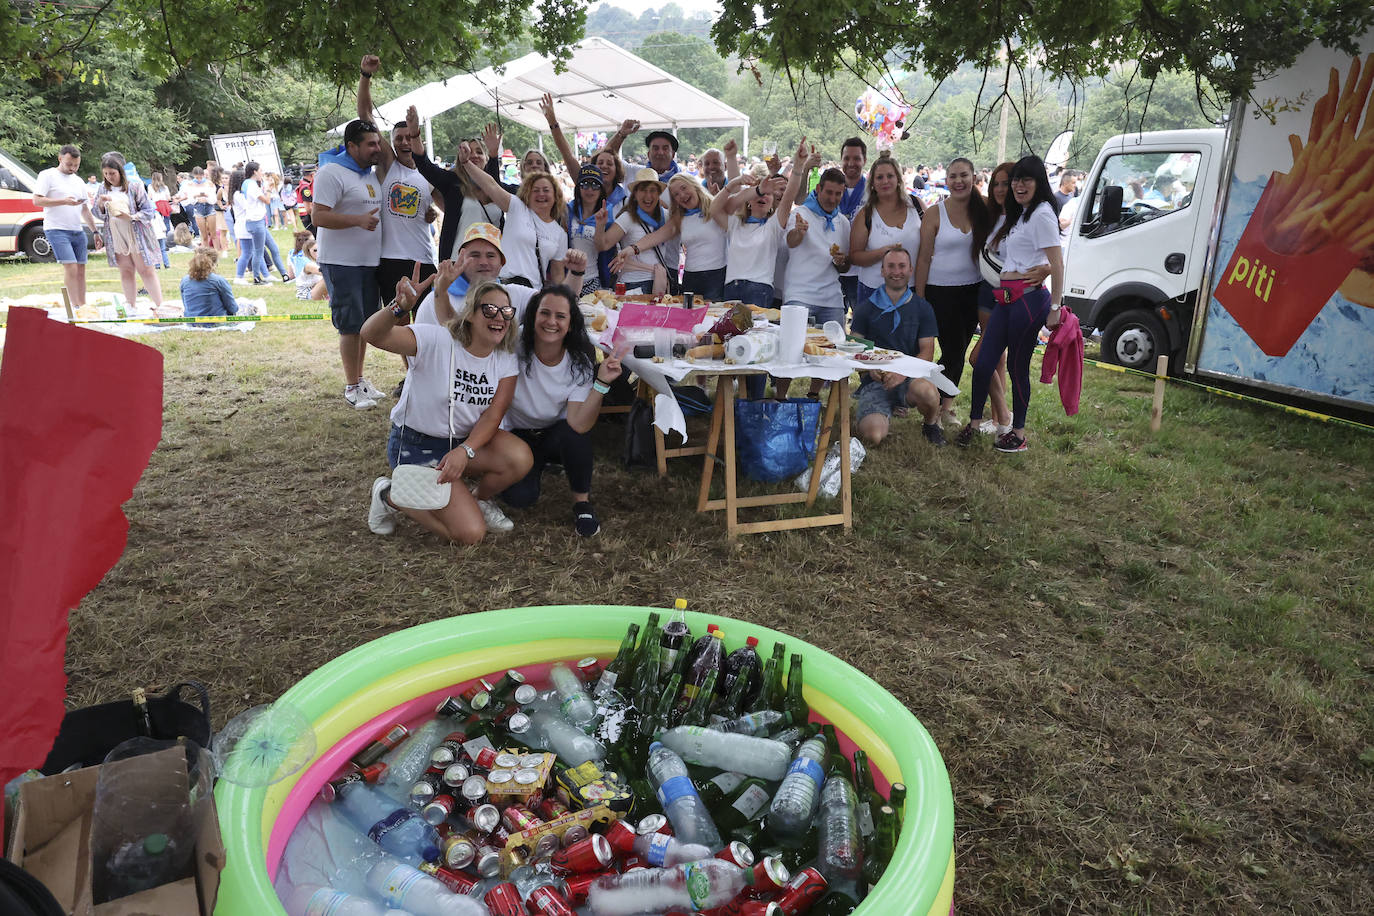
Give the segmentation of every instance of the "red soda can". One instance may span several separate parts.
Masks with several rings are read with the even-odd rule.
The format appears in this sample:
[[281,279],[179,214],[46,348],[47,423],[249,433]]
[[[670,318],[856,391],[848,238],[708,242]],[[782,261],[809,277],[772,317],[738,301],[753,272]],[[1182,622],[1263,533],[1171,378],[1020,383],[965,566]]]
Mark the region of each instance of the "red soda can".
[[615,852],[622,856],[628,855],[632,852],[637,833],[635,829],[628,824],[627,820],[616,820],[607,831],[605,837]]
[[516,885],[508,881],[494,886],[484,895],[483,899],[492,916],[527,916],[526,910]]
[[716,858],[728,861],[742,868],[751,868],[756,864],[756,859],[751,849],[744,843],[737,841],[733,841],[714,856]]
[[332,803],[341,791],[349,785],[356,783],[364,783],[375,784],[388,769],[388,765],[384,763],[374,763],[362,769],[352,768],[322,786],[319,794],[324,801]]
[[[500,827],[500,817],[498,809],[493,804],[481,804],[467,813],[468,819],[478,831],[485,835],[494,834]],[[504,846],[504,838],[500,841]]]
[[357,753],[351,760],[361,768],[365,768],[378,761],[388,752],[400,744],[410,733],[406,727],[398,723],[391,726],[383,734],[379,736]]
[[764,858],[753,866],[754,877],[751,888],[757,896],[766,896],[773,892],[781,890],[788,882],[791,876],[790,872],[778,857],[770,856]]
[[436,878],[456,894],[467,895],[470,890],[477,885],[477,881],[461,871],[438,865],[434,863],[422,863],[418,869]]
[[422,817],[428,823],[436,827],[444,823],[453,812],[456,806],[456,799],[451,794],[437,794],[421,810]]
[[807,912],[827,891],[828,885],[821,873],[813,867],[807,867],[796,873],[786,884],[781,895],[776,900],[782,916],[798,916]]
[[480,749],[473,759],[474,765],[484,770],[491,770],[494,766],[498,754],[496,750],[489,745]]
[[659,833],[671,836],[673,833],[672,826],[664,814],[650,814],[641,819],[636,826],[636,834],[641,835],[647,835],[653,833]]
[[573,906],[581,906],[586,903],[590,888],[594,882],[603,877],[616,875],[614,869],[578,875],[569,875],[564,879],[566,890],[565,899]]
[[576,670],[585,685],[592,686],[596,685],[604,671],[603,667],[596,657],[586,657],[577,662]]
[[552,867],[561,873],[580,874],[603,871],[610,865],[614,857],[611,844],[605,836],[594,834],[581,841],[554,853],[551,860]]
[[526,902],[532,913],[542,916],[575,916],[575,913],[565,898],[554,888],[547,885],[537,887],[530,892]]
[[465,734],[459,730],[449,734],[431,753],[431,766],[443,769],[461,761],[465,754],[462,745],[467,739]]
[[537,817],[522,805],[512,804],[502,814],[502,821],[510,832],[514,833],[529,829],[543,826],[544,822]]
[[622,282],[617,282],[615,285],[615,294],[618,296],[624,296],[627,292],[626,284]]
[[731,916],[782,916],[783,912],[777,902],[765,902],[757,900],[747,900],[742,903],[738,910],[732,911]]
[[479,679],[460,692],[459,696],[476,712],[487,707],[490,703],[492,686],[483,679]]

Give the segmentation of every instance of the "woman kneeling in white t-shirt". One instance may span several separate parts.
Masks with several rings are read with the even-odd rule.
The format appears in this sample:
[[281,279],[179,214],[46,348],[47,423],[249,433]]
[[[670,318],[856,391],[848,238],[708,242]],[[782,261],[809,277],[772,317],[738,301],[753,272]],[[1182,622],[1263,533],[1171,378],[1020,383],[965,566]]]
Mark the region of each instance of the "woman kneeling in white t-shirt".
[[572,490],[574,527],[578,534],[587,538],[599,532],[599,521],[589,500],[593,465],[593,448],[588,434],[598,417],[603,397],[609,390],[609,384],[621,375],[620,361],[612,355],[597,368],[595,349],[586,332],[585,323],[572,291],[564,285],[545,288],[531,300],[521,332],[517,353],[519,372],[514,400],[506,414],[506,426],[532,449],[535,461],[529,473],[502,494],[503,501],[518,508],[530,507],[539,499],[543,469],[549,461],[561,462]]
[[[492,498],[528,473],[533,459],[524,441],[499,428],[515,394],[517,367],[515,355],[516,311],[502,285],[491,280],[471,285],[459,315],[444,325],[396,326],[397,319],[413,306],[418,294],[407,279],[400,281],[392,307],[379,310],[362,327],[362,338],[373,346],[412,358],[407,382],[391,414],[392,425],[387,447],[388,465],[417,464],[438,467],[438,481],[452,483],[450,502],[439,510],[417,510],[396,507],[389,502],[390,478],[380,477],[373,482],[369,527],[375,534],[392,534],[397,513],[404,513],[429,530],[453,542],[470,545],[480,542],[489,528],[506,532],[514,526],[494,503]],[[454,262],[444,261],[434,278],[434,293],[441,314],[449,310],[447,289],[457,276]],[[471,490],[461,484],[464,476],[477,481]]]

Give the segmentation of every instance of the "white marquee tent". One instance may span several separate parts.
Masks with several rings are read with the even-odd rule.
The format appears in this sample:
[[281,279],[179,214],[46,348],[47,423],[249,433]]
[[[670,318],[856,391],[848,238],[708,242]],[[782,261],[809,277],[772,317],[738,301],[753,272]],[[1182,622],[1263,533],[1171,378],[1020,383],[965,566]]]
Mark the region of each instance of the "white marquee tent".
[[[747,154],[750,117],[603,38],[589,37],[578,43],[563,73],[556,73],[553,61],[535,52],[506,63],[500,72],[491,68],[430,83],[378,107],[380,123],[386,126],[404,120],[407,107],[414,104],[425,127],[427,146],[432,149],[431,118],[465,102],[473,102],[499,114],[504,121],[515,121],[544,135],[549,130],[538,105],[544,92],[552,94],[560,125],[566,131],[615,131],[625,119],[639,119],[644,130],[704,127],[742,127],[741,151]],[[341,133],[345,125],[340,125],[332,132]]]

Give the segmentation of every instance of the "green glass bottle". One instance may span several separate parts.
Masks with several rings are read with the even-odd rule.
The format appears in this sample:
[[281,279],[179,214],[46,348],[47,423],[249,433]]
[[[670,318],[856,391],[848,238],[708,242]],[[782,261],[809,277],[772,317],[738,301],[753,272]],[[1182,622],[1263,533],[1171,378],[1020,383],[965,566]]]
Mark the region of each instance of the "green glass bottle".
[[863,865],[864,877],[870,888],[879,881],[894,853],[897,840],[897,819],[894,809],[889,805],[882,805],[878,810],[875,829],[875,835],[871,843],[866,844]]
[[883,804],[881,797],[877,794],[867,754],[860,748],[856,748],[853,755],[854,783],[858,800],[858,817],[861,836],[868,842],[874,835],[876,806]]
[[717,712],[728,719],[734,719],[743,713],[742,707],[749,684],[749,677],[737,677],[729,693],[717,706]]
[[640,629],[638,624],[631,623],[613,659],[604,667],[602,675],[594,689],[594,694],[599,696],[615,688],[617,684],[625,682],[635,654],[636,639]]
[[904,808],[907,791],[907,787],[902,783],[892,783],[888,802],[896,814],[898,830],[899,832],[904,823]]
[[708,810],[713,812],[724,804],[727,798],[743,783],[746,778],[744,774],[728,771],[723,771],[708,779],[694,780],[698,795]]
[[705,726],[710,706],[718,679],[718,672],[712,669],[707,675],[705,682],[690,703],[681,723],[688,726]]
[[743,843],[756,853],[756,858],[761,860],[764,855],[777,853],[766,853],[760,845],[768,840],[760,822],[753,822],[734,829],[728,832],[730,839],[739,841]]
[[742,781],[723,801],[710,810],[718,829],[724,834],[753,823],[761,819],[766,812],[771,799],[767,782],[760,777],[748,777]]
[[783,685],[785,645],[776,641],[769,661],[765,663],[763,678],[763,688],[757,704],[757,708],[768,709],[781,709],[785,695]]
[[805,722],[809,720],[810,709],[804,698],[803,656],[799,654],[792,654],[788,675],[786,699],[782,709],[790,713],[794,722]]
[[642,766],[637,766],[627,747],[622,744],[616,748],[615,753],[619,768],[619,774],[634,793],[635,799],[632,810],[635,817],[640,818],[651,813],[662,813],[657,797],[650,784]]

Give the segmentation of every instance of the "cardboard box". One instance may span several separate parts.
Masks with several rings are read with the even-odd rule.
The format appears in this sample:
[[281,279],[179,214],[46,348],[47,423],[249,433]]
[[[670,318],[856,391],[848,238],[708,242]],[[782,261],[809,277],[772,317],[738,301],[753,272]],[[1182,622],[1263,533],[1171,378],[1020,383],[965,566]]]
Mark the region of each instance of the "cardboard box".
[[141,776],[171,793],[186,791],[185,753],[178,747],[156,753],[25,783],[20,789],[19,806],[8,858],[44,883],[69,915],[81,916],[212,916],[225,857],[213,796],[208,799],[197,832],[196,845],[191,866],[195,876],[95,906],[92,894],[91,824],[98,780],[104,767],[135,768]]

